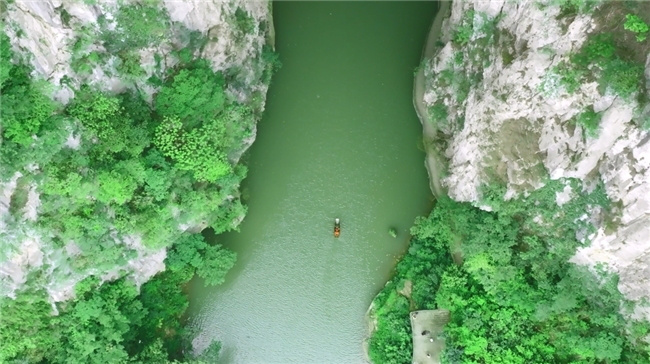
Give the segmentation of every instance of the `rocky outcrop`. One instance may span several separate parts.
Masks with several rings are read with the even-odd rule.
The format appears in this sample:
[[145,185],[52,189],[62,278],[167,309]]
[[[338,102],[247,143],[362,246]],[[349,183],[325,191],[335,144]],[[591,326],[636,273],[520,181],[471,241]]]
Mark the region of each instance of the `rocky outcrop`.
[[[124,80],[117,76],[114,67],[115,57],[111,57],[103,64],[96,65],[89,76],[79,75],[71,66],[77,52],[87,54],[93,51],[104,51],[102,45],[96,42],[89,45],[87,49],[81,50],[75,47],[78,42],[99,37],[103,30],[98,19],[113,19],[120,6],[114,1],[102,1],[92,4],[74,0],[20,1],[9,4],[5,16],[7,25],[6,30],[19,54],[27,57],[38,74],[60,88],[55,96],[65,104],[73,95],[73,87],[61,83],[61,79],[73,80],[73,85],[78,86],[80,82],[95,84],[114,92],[120,92],[127,86]],[[268,86],[257,81],[262,70],[259,57],[266,42],[267,33],[270,27],[270,13],[268,3],[263,1],[202,1],[198,0],[178,1],[165,0],[162,4],[168,13],[170,23],[178,25],[173,37],[140,51],[140,62],[147,73],[142,82],[153,74],[155,54],[163,57],[162,71],[176,64],[177,60],[172,51],[187,42],[187,33],[182,30],[197,31],[208,39],[199,56],[211,60],[215,72],[236,68],[240,87],[230,90],[242,100],[255,91],[265,93]],[[239,18],[244,17],[250,28],[242,29]],[[137,83],[140,88],[147,89],[143,82]],[[121,5],[133,4],[138,1],[128,1]]]
[[[223,72],[229,79],[227,93],[231,99],[252,105],[256,113],[261,114],[268,85],[262,76],[266,66],[261,56],[272,29],[270,7],[267,1],[215,0],[162,1],[154,7],[160,12],[166,31],[165,36],[137,49],[138,64],[145,73],[132,77],[121,73],[118,68],[121,60],[101,39],[107,32],[116,31],[116,18],[123,7],[145,3],[134,0],[121,2],[64,0],[30,1],[19,0],[2,4],[7,7],[1,16],[15,54],[33,67],[35,77],[46,80],[54,86],[52,97],[65,104],[74,97],[75,91],[82,84],[88,84],[108,92],[119,93],[131,87],[151,97],[158,89],[146,81],[153,76],[163,76],[168,69],[179,62],[178,50],[186,47],[193,41],[201,44],[193,49],[193,56],[210,60],[213,70]],[[39,284],[48,291],[53,302],[69,299],[74,293],[75,284],[92,274],[106,281],[128,275],[138,286],[164,269],[165,249],[145,247],[138,236],[114,237],[115,243],[123,247],[123,263],[110,269],[95,267],[80,272],[70,267],[81,252],[74,242],[66,242],[63,247],[53,244],[38,228],[39,195],[37,186],[20,186],[20,173],[0,184],[0,235],[4,239],[0,253],[0,294],[12,296],[25,283],[30,272],[41,269],[45,275]],[[22,220],[9,214],[11,202],[17,192],[24,193],[26,202],[22,210]],[[75,150],[79,148],[80,138],[72,133],[65,142],[65,147]],[[254,131],[239,151],[236,160],[250,146],[255,138]],[[197,227],[188,225],[181,228],[194,231]]]
[[[591,246],[579,250],[573,259],[577,263],[589,265],[604,263],[620,275],[619,290],[630,299],[650,298],[650,133],[641,126],[650,114],[650,105],[642,104],[634,97],[623,98],[599,87],[596,81],[582,82],[574,92],[569,92],[560,84],[556,66],[570,61],[570,56],[581,49],[589,33],[598,31],[597,12],[562,17],[560,8],[551,1],[458,1],[453,3],[450,15],[443,23],[438,52],[425,61],[426,90],[423,97],[431,123],[438,131],[437,153],[444,156],[448,170],[440,182],[453,199],[481,204],[481,186],[498,180],[508,186],[507,198],[541,187],[545,178],[579,178],[588,189],[602,181],[618,218],[606,222],[593,215],[599,230],[590,236]],[[586,135],[582,125],[574,122],[588,108],[602,117],[597,136]],[[566,191],[557,197],[559,204],[582,191]],[[650,54],[645,65],[645,84],[650,86]]]

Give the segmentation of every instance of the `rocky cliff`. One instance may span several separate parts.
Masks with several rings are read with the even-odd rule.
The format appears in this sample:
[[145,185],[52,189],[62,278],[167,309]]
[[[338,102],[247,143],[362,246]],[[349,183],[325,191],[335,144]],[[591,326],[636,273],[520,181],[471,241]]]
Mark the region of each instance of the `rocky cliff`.
[[[262,1],[207,1],[203,0],[173,1],[78,1],[70,0],[24,1],[3,2],[2,29],[9,37],[15,63],[21,60],[33,68],[32,77],[48,81],[52,98],[64,105],[72,101],[82,84],[114,95],[129,89],[151,101],[168,71],[183,59],[200,58],[209,60],[213,70],[222,73],[227,80],[225,92],[230,100],[250,106],[258,117],[264,107],[264,101],[269,81],[262,53],[272,42],[272,23],[269,3]],[[53,302],[64,301],[73,295],[75,284],[91,274],[108,280],[127,275],[139,285],[164,268],[165,248],[147,246],[138,235],[114,235],[114,244],[121,249],[119,264],[108,267],[100,261],[81,270],[72,267],[84,259],[84,254],[73,241],[56,242],[36,227],[39,221],[39,184],[24,185],[22,175],[33,174],[38,180],[39,166],[33,165],[27,169],[3,176],[0,182],[0,234],[3,238],[0,259],[0,294],[12,296],[36,272],[43,276],[33,283],[46,288]],[[198,230],[206,226],[206,215],[200,212],[178,223],[178,232],[189,229]],[[234,165],[255,137],[255,125],[238,150],[228,155]],[[72,131],[61,148],[79,149],[80,136]],[[19,218],[13,217],[10,211],[19,194],[24,201]],[[224,201],[234,200],[231,193]],[[176,217],[182,212],[172,211]]]
[[630,299],[650,298],[650,130],[650,105],[647,94],[650,84],[650,40],[641,40],[624,25],[627,14],[639,14],[648,23],[648,4],[636,3],[626,7],[620,2],[519,1],[454,1],[444,22],[436,50],[424,61],[425,89],[422,99],[427,108],[427,127],[434,129],[426,143],[431,154],[443,161],[444,167],[440,174],[441,184],[451,198],[460,201],[468,201],[487,209],[485,186],[497,184],[506,187],[505,200],[527,193],[544,185],[549,179],[562,181],[574,178],[582,182],[582,190],[574,190],[568,185],[555,195],[558,206],[602,184],[611,202],[611,212],[585,211],[583,218],[592,220],[597,229],[578,237],[589,244],[578,250],[572,261],[590,266],[602,263],[620,276],[619,290]]
[[[134,80],[121,78],[116,69],[122,61],[118,55],[112,54],[103,59],[91,55],[105,52],[114,53],[114,46],[102,44],[101,38],[110,32],[128,40],[128,33],[142,31],[142,29],[120,29],[117,19],[131,14],[122,14],[121,9],[127,5],[140,3],[134,0],[121,3],[106,1],[51,0],[47,1],[18,1],[8,4],[5,16],[5,29],[15,50],[33,65],[37,74],[61,89],[57,93],[60,99],[65,102],[74,95],[72,90],[82,82],[95,83],[107,90],[118,92],[133,83],[145,88],[143,81],[155,73],[160,74],[177,63],[178,59],[172,51],[188,45],[197,37],[205,37],[205,43],[195,55],[211,60],[214,71],[231,70],[236,67],[241,89],[233,88],[231,92],[250,93],[254,90],[265,92],[266,87],[258,81],[260,68],[257,64],[271,26],[268,2],[224,1],[160,1],[156,6],[160,8],[159,13],[146,15],[163,17],[172,32],[140,46],[136,59],[147,74]],[[80,61],[89,67],[74,67]]]

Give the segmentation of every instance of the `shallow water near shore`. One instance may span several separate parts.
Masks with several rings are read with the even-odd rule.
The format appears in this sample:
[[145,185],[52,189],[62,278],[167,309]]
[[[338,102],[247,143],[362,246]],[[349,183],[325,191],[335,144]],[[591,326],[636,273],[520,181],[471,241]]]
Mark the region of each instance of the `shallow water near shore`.
[[[389,277],[397,258],[406,249],[409,229],[415,217],[429,212],[431,201],[421,144],[422,130],[412,104],[413,72],[419,62],[422,49],[436,6],[434,2],[292,2],[274,2],[276,46],[284,66],[275,76],[268,95],[265,116],[258,126],[258,137],[251,149],[248,162],[250,174],[244,183],[249,211],[238,232],[208,237],[238,252],[238,261],[223,286],[206,289],[198,279],[190,285],[190,325],[198,331],[198,347],[214,338],[222,342],[223,363],[363,363],[362,342],[366,334],[364,315],[373,298]],[[341,236],[337,239],[332,236],[335,217],[341,218]],[[388,232],[392,226],[398,231],[398,238],[391,237]]]

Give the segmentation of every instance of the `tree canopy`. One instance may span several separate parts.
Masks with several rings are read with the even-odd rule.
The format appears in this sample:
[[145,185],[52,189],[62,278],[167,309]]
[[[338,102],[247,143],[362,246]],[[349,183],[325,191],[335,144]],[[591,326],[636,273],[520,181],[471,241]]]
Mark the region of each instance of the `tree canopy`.
[[[492,207],[492,212],[444,199],[439,201],[428,218],[418,218],[412,230],[413,237],[408,252],[398,264],[395,276],[374,300],[377,329],[370,341],[370,356],[374,363],[410,363],[412,348],[408,313],[413,310],[442,308],[451,311],[451,320],[445,327],[446,348],[443,354],[443,363],[634,363],[647,361],[650,347],[642,340],[650,328],[647,322],[631,320],[623,316],[626,301],[617,289],[617,277],[601,269],[597,275],[587,269],[569,262],[577,247],[583,244],[575,239],[577,229],[594,229],[588,223],[578,219],[590,208],[608,209],[608,201],[601,187],[590,193],[583,193],[560,207],[555,202],[555,193],[570,184],[574,191],[582,191],[581,184],[577,180],[549,181],[545,187],[519,199],[503,201],[504,189],[492,187],[484,190],[485,203]],[[412,292],[408,297],[400,293],[407,280],[412,282]]]

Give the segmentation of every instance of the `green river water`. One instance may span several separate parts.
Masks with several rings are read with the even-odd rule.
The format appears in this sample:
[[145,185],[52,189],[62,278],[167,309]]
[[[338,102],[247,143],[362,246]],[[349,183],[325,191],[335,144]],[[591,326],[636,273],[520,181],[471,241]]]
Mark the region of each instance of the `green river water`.
[[[215,338],[223,343],[222,356],[225,363],[359,363],[364,361],[362,342],[368,331],[364,315],[373,298],[388,279],[398,256],[406,250],[409,228],[416,216],[426,214],[432,206],[421,145],[422,133],[412,102],[413,71],[418,65],[424,41],[437,6],[432,2],[293,2],[274,2],[276,46],[284,66],[275,76],[268,95],[265,115],[258,127],[258,136],[248,155],[249,175],[243,185],[250,210],[238,231],[211,238],[238,252],[238,262],[223,286],[206,289],[197,281],[190,286],[190,324],[200,332],[194,343],[200,348]],[[338,240],[332,234],[334,217],[341,218],[342,232]],[[398,230],[398,238],[389,237],[390,226]]]

